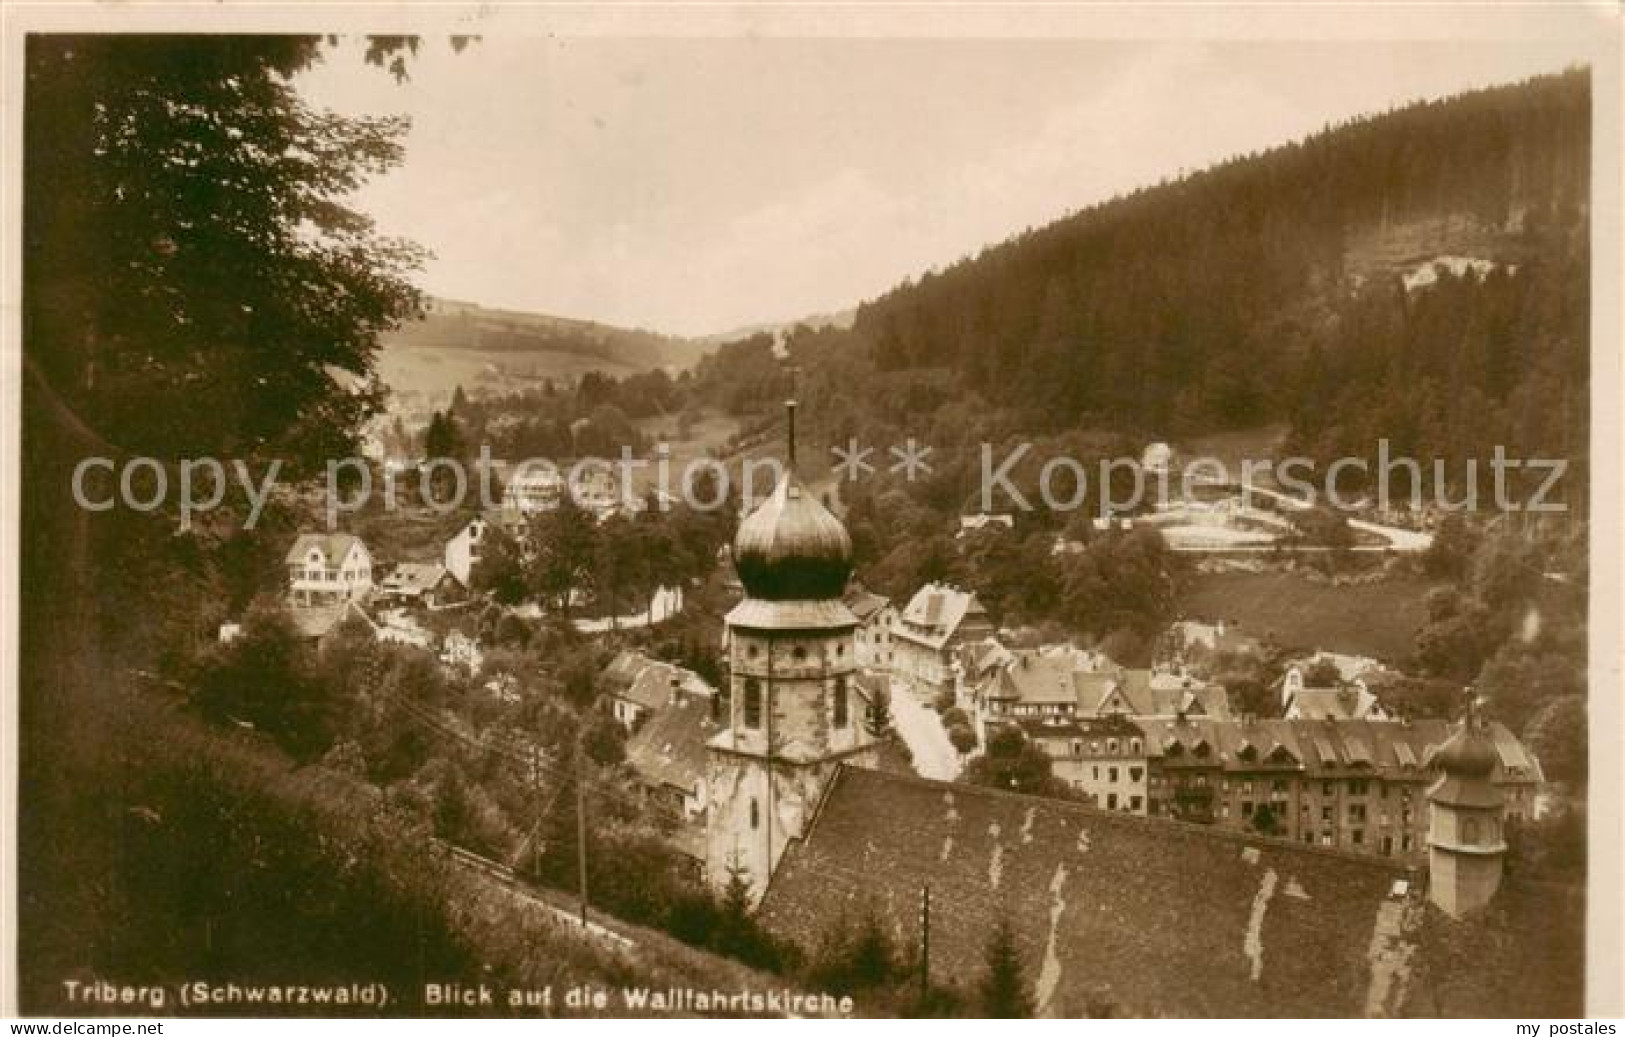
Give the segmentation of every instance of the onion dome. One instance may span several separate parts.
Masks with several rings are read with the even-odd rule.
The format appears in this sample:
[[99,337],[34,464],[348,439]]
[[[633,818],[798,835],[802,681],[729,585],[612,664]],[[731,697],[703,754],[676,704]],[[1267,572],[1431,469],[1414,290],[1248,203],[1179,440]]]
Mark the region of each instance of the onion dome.
[[1429,790],[1429,799],[1434,805],[1475,810],[1500,810],[1504,802],[1503,796],[1490,778],[1499,760],[1499,754],[1486,728],[1474,708],[1470,708],[1463,723],[1456,731],[1430,758],[1430,764],[1441,772],[1439,779]]
[[790,473],[782,478],[772,495],[740,524],[733,547],[734,565],[748,597],[768,601],[795,601],[837,599],[844,593],[852,568],[852,544],[844,525]]
[[1498,762],[1498,755],[1492,742],[1483,731],[1475,717],[1470,715],[1460,728],[1443,744],[1433,757],[1433,764],[1448,776],[1463,779],[1481,780],[1489,777]]

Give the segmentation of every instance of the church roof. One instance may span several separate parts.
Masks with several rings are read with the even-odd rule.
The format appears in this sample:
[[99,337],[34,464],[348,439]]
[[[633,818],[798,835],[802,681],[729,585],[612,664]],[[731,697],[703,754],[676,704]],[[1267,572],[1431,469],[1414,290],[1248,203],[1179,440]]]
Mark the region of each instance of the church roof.
[[1578,891],[1534,891],[1510,878],[1485,912],[1458,923],[1424,901],[1419,876],[1390,860],[1268,839],[1222,828],[1101,811],[1081,804],[842,767],[804,837],[791,845],[767,890],[759,915],[771,931],[811,951],[837,926],[854,926],[872,914],[900,947],[918,946],[921,889],[931,887],[931,974],[971,996],[983,973],[987,936],[1001,919],[1010,921],[1039,1012],[1070,1017],[1104,1013],[1209,1017],[1410,1015],[1575,1016],[1583,1009],[1584,903]]

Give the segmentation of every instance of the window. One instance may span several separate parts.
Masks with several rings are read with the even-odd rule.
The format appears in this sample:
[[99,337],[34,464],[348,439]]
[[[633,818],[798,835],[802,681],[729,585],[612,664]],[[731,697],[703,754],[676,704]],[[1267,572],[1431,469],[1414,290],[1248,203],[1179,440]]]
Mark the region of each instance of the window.
[[1241,812],[1243,817],[1251,817],[1253,813],[1254,805],[1251,801],[1243,801],[1241,805]]
[[838,677],[835,682],[834,697],[834,723],[837,728],[844,729],[849,725],[849,712],[848,687],[845,677]]
[[1108,780],[1114,783],[1118,781],[1119,771],[1117,767],[1113,766],[1108,769]]
[[1366,819],[1366,808],[1364,804],[1350,804],[1348,810],[1348,817],[1351,822],[1364,822]]
[[1349,781],[1349,792],[1351,795],[1362,796],[1367,794],[1368,788],[1368,782],[1364,779],[1354,779]]
[[1139,767],[1130,767],[1128,772],[1131,781],[1138,783],[1141,779],[1143,769]]
[[1130,796],[1130,810],[1139,811],[1142,806],[1142,797],[1138,795]]
[[1363,844],[1363,836],[1364,834],[1362,830],[1354,830],[1351,834],[1351,840],[1353,844],[1357,846]]
[[1334,783],[1331,781],[1323,781],[1322,795],[1326,796],[1330,796],[1334,795]]
[[1330,822],[1332,819],[1332,807],[1328,806],[1323,806],[1322,811],[1321,818],[1323,822]]
[[743,726],[749,729],[756,729],[762,726],[762,691],[759,681],[749,677],[745,682],[743,708]]
[[1118,798],[1116,793],[1110,793],[1107,797],[1107,805],[1108,809],[1116,809],[1118,804]]
[[1092,767],[1092,776],[1094,780],[1099,780],[1100,776],[1100,769],[1098,765]]
[[752,797],[749,806],[749,815],[750,827],[754,830],[758,828],[759,824],[759,808],[758,801]]
[[1139,755],[1142,751],[1142,743],[1140,739],[1136,738],[1136,739],[1131,740],[1131,752],[1135,755]]
[[1282,779],[1276,779],[1272,781],[1271,788],[1274,793],[1284,793],[1288,792],[1288,784],[1286,780]]
[[1118,751],[1118,740],[1114,738],[1107,740],[1107,750],[1109,754],[1116,754]]
[[1411,835],[1407,834],[1402,836],[1402,850],[1408,852],[1412,849],[1413,843]]

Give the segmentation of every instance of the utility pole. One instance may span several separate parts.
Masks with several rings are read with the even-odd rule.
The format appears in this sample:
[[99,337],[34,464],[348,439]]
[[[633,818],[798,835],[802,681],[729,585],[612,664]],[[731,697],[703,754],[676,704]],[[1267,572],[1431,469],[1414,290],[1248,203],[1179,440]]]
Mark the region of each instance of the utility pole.
[[588,920],[588,899],[586,802],[583,757],[579,740],[576,747],[577,834],[578,850],[579,900],[580,922],[585,930]]
[[921,896],[921,938],[920,961],[920,996],[922,1003],[927,996],[929,988],[930,948],[930,887],[928,883],[922,885]]

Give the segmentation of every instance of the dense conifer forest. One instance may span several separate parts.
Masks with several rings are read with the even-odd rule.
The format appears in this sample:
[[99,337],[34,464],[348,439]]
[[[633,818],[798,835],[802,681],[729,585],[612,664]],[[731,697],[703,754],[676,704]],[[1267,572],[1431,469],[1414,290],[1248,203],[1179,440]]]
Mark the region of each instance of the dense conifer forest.
[[[803,330],[787,338],[793,361],[808,371],[809,413],[837,430],[908,419],[917,430],[942,424],[980,434],[1101,429],[1167,439],[1275,422],[1290,424],[1292,445],[1318,458],[1373,455],[1381,437],[1398,453],[1457,462],[1503,443],[1513,456],[1583,458],[1587,445],[1590,74],[1577,70],[1350,120],[1303,140],[1110,200],[910,281],[859,307],[853,329]],[[699,371],[709,398],[743,412],[773,404],[778,371],[767,335],[727,345]],[[1466,269],[1429,268],[1443,256],[1481,261]],[[972,419],[933,423],[932,412]]]

